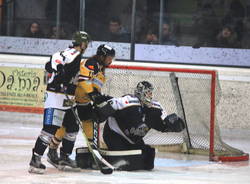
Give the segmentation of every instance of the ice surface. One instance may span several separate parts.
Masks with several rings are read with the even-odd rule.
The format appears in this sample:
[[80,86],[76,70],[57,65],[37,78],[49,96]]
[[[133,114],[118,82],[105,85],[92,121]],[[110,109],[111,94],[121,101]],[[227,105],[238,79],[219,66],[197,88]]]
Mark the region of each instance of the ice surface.
[[[31,151],[37,137],[41,129],[41,123],[34,123],[31,121],[28,123],[24,123],[21,118],[20,120],[15,122],[8,121],[0,119],[0,184],[96,184],[94,183],[103,184],[161,184],[165,183],[172,184],[250,184],[250,169],[249,162],[221,163],[209,162],[207,157],[203,156],[197,156],[191,155],[158,153],[155,162],[155,169],[152,171],[140,171],[134,172],[116,171],[111,175],[104,175],[97,171],[83,170],[81,172],[63,171],[65,172],[59,171],[51,166],[46,160],[46,152],[44,156],[43,161],[47,167],[46,171],[44,175],[29,174],[28,171],[29,163],[31,156]],[[238,140],[231,139],[230,143],[246,152],[250,152],[250,139]],[[76,147],[83,145],[80,132],[77,138]]]

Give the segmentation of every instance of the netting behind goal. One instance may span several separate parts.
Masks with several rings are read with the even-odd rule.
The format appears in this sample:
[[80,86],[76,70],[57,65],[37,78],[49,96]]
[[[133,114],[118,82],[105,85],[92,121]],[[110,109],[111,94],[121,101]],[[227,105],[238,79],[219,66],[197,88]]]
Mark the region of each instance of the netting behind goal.
[[219,122],[216,121],[216,106],[219,102],[220,98],[220,92],[219,83],[216,75],[216,71],[204,70],[183,69],[165,68],[138,67],[118,66],[113,65],[106,70],[107,81],[104,87],[103,92],[115,97],[119,97],[125,94],[133,94],[135,86],[142,80],[146,80],[153,84],[154,88],[154,99],[160,102],[168,114],[176,113],[184,119],[188,128],[180,133],[162,133],[151,129],[148,134],[144,137],[144,141],[148,144],[155,146],[162,150],[169,151],[177,151],[189,153],[208,154],[211,161],[212,160],[244,160],[248,159],[248,155],[241,151],[228,145],[222,141],[219,128]]

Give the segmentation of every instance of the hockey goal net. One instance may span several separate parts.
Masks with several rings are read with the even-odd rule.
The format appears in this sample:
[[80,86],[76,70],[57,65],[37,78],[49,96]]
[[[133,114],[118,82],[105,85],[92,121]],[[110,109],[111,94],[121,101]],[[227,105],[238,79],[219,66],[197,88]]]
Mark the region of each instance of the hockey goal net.
[[[151,129],[144,138],[145,142],[156,147],[161,150],[182,152],[196,154],[205,154],[209,155],[209,159],[213,161],[235,161],[248,160],[248,154],[225,143],[221,138],[219,124],[221,123],[216,120],[216,107],[220,100],[220,95],[221,93],[216,71],[208,70],[185,69],[165,68],[158,68],[135,66],[125,66],[113,65],[106,70],[107,81],[103,89],[103,92],[115,97],[119,97],[125,94],[133,94],[135,87],[139,81],[146,80],[153,84],[154,88],[154,99],[159,101],[165,109],[167,113],[176,113],[184,119],[187,125],[186,129],[180,133],[161,133]],[[100,144],[102,147],[103,143],[101,136],[100,135]]]

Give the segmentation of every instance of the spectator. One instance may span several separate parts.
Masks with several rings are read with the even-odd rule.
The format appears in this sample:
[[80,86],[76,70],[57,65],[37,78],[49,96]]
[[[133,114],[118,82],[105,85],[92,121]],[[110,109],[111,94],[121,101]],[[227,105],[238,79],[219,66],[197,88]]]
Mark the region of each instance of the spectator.
[[237,34],[231,27],[227,25],[228,26],[224,26],[217,36],[216,39],[216,47],[227,48],[240,48],[240,43],[237,38]]
[[[68,34],[66,35],[71,35],[77,30],[79,26],[80,2],[79,0],[61,0],[61,15],[60,19],[61,23],[64,27],[65,31]],[[47,0],[47,3],[45,8],[46,18],[47,21],[54,22],[56,21],[57,13],[57,4],[58,0]]]
[[193,46],[194,48],[198,48],[202,46],[207,47],[213,47],[215,43],[215,40],[216,34],[219,30],[218,29],[219,25],[218,22],[217,17],[211,4],[207,3],[208,4],[200,5],[201,6],[194,17],[194,23],[193,27],[194,31],[192,32],[196,33],[197,37],[197,39],[194,45]]
[[112,13],[112,11],[110,11],[111,5],[111,0],[85,0],[85,11],[84,26],[86,29],[86,31],[91,33],[91,39],[97,41],[99,41],[105,38],[105,31],[101,31],[99,30],[103,30],[107,24],[107,23],[109,20],[109,16],[106,16],[110,13]]
[[144,36],[141,41],[141,43],[150,44],[159,44],[159,41],[157,31],[153,29],[149,29]]
[[44,38],[44,34],[39,23],[37,22],[33,22],[30,24],[29,25],[26,31],[23,36],[25,37],[38,38]]
[[173,45],[177,46],[179,45],[176,38],[171,31],[171,28],[169,24],[167,23],[163,23],[162,28],[162,42],[161,44],[169,45]]
[[130,42],[130,34],[122,27],[120,19],[116,17],[114,17],[110,19],[109,23],[108,32],[105,36],[103,40],[107,41],[116,42]]
[[[66,39],[67,37],[67,35],[63,27],[59,27],[59,29],[55,26],[51,26],[50,31],[48,35],[48,38],[55,39]],[[58,31],[58,36],[57,34]]]
[[243,20],[245,16],[245,9],[241,2],[238,0],[232,0],[230,6],[230,8],[228,12],[224,18],[222,20],[222,25],[230,25],[234,26],[232,27],[236,32],[238,36],[238,40],[241,41],[242,37],[243,27]]

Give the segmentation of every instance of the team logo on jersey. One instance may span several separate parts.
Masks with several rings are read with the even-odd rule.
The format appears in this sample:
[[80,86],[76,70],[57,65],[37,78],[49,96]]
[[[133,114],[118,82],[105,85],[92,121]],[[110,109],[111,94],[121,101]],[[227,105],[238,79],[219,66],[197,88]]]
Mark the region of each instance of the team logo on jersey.
[[56,58],[55,63],[60,64],[62,64],[62,61],[58,59],[57,60]]
[[127,129],[124,131],[127,136],[137,136],[144,137],[147,133],[149,130],[148,126],[147,125],[143,123],[144,124],[141,124],[137,127],[132,127],[129,129]]

